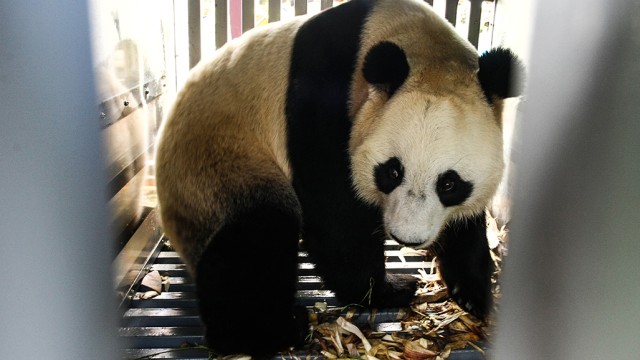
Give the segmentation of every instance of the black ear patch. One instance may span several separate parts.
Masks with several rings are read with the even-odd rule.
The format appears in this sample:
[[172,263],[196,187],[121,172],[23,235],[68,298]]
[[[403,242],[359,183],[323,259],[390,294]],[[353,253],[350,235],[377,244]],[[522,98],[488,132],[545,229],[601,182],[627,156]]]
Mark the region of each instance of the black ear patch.
[[392,96],[395,92],[404,82],[408,76],[409,72],[409,65],[404,51],[397,45],[391,42],[384,41],[377,44],[371,48],[364,59],[363,72],[364,78],[372,85]]
[[495,97],[502,99],[519,96],[523,90],[523,84],[524,66],[518,58],[511,50],[504,48],[496,48],[482,54],[479,59],[479,69],[478,76],[481,86],[488,101],[492,102]]

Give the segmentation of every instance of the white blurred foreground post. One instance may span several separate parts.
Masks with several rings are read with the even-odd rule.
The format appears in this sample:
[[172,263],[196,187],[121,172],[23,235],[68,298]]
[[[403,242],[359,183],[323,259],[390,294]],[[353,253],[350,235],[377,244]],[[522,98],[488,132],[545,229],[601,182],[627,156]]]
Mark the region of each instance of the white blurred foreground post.
[[103,163],[100,158],[101,147],[91,67],[87,5],[84,1],[60,1],[36,0],[32,1],[3,1],[0,7],[0,339],[0,359],[117,359],[115,339],[115,298],[111,288],[111,244],[106,226],[106,207]]
[[492,359],[638,359],[640,352],[640,187],[640,2],[591,0],[576,2],[539,0],[534,30],[528,93],[519,135],[522,144],[516,161],[517,169],[510,251],[505,263],[502,306],[498,321],[498,332]]

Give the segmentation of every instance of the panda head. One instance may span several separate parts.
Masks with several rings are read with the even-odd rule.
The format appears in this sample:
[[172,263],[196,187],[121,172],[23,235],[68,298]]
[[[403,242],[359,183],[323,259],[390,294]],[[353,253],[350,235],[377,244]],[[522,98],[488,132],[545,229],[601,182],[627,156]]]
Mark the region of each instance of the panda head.
[[521,65],[509,50],[495,49],[479,57],[474,49],[462,43],[451,52],[427,55],[413,44],[402,47],[401,41],[385,40],[376,42],[361,56],[355,77],[351,103],[354,121],[350,145],[353,187],[360,198],[381,208],[386,232],[402,244],[422,248],[431,245],[450,222],[480,214],[490,201],[502,178],[503,164],[501,119],[502,99],[518,95],[518,90],[510,85],[511,73],[520,69]]

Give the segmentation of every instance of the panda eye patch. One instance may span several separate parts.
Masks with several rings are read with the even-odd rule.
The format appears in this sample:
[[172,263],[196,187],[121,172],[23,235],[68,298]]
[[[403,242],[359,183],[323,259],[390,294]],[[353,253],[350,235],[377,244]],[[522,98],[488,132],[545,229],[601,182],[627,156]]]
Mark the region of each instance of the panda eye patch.
[[449,192],[454,190],[456,183],[454,180],[448,179],[449,180],[445,180],[442,184],[441,191],[444,192]]
[[404,169],[402,164],[396,156],[387,160],[384,164],[379,164],[375,167],[374,172],[375,181],[376,185],[381,192],[388,194],[401,184],[404,176]]
[[473,184],[462,179],[456,171],[452,170],[447,170],[447,171],[439,175],[436,185],[436,191],[441,202],[445,207],[458,205],[461,204],[470,196],[473,189]]

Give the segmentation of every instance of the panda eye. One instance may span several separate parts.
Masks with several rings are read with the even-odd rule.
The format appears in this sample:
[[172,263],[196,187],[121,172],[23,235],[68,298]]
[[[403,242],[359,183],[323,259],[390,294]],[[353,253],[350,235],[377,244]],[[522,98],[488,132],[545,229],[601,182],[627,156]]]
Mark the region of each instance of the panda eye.
[[446,180],[442,183],[440,191],[444,192],[448,192],[452,191],[455,187],[456,182],[454,180],[448,179],[450,180]]
[[374,170],[374,176],[376,185],[381,192],[388,194],[401,184],[403,180],[404,170],[403,165],[397,157],[393,157],[386,161],[385,163],[377,165]]
[[473,184],[462,179],[456,171],[452,170],[447,170],[447,171],[439,175],[436,186],[436,191],[441,202],[445,207],[458,205],[463,203],[471,194],[473,189]]

